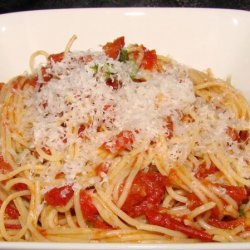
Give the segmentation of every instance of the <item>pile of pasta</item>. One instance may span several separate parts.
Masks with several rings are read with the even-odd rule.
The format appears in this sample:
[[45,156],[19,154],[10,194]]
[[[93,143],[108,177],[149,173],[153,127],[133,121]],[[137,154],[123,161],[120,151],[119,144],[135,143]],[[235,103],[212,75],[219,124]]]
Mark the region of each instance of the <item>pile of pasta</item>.
[[[5,84],[1,84],[0,99],[0,240],[7,241],[97,242],[138,242],[142,243],[191,242],[234,242],[250,240],[250,141],[249,137],[250,125],[250,107],[243,95],[232,86],[229,78],[225,81],[215,78],[210,70],[203,72],[181,65],[171,58],[158,55],[155,50],[151,50],[142,45],[132,44],[125,46],[124,37],[120,37],[103,45],[101,51],[71,51],[72,44],[77,37],[73,36],[62,53],[50,54],[44,51],[36,51],[30,59],[31,72],[15,77]],[[37,57],[43,55],[46,59],[46,63],[37,65]]]

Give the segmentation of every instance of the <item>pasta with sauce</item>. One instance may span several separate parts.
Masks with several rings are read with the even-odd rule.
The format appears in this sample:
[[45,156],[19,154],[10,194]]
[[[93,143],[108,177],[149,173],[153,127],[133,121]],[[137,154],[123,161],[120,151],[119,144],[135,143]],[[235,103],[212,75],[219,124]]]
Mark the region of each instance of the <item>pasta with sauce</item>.
[[[101,51],[70,51],[72,44],[76,37],[72,36],[64,52],[56,54],[39,51],[33,54],[30,61],[32,74],[20,75],[1,85],[0,98],[1,117],[0,122],[1,153],[0,162],[0,239],[6,241],[98,242],[140,242],[145,243],[162,242],[213,242],[250,241],[250,203],[249,199],[250,177],[250,146],[249,131],[250,107],[246,100],[229,82],[215,78],[210,71],[204,72],[192,69],[178,63],[170,58],[157,55],[155,50],[149,50],[145,46],[136,44],[125,46],[124,36],[104,45]],[[47,63],[34,67],[37,54],[47,57]]]

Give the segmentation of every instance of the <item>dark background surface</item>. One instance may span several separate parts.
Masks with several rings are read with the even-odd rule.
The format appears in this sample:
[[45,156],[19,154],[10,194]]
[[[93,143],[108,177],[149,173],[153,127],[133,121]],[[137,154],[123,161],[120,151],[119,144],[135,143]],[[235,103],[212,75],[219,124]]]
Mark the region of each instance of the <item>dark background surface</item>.
[[67,8],[75,8],[106,7],[192,7],[215,8],[240,9],[250,11],[250,0],[232,0],[234,1],[226,0],[222,1],[218,0],[192,0],[194,1],[188,0],[131,0],[120,1],[118,0],[93,0],[91,1],[79,0],[20,0],[0,0],[0,14],[5,13],[19,11],[31,10],[44,9]]

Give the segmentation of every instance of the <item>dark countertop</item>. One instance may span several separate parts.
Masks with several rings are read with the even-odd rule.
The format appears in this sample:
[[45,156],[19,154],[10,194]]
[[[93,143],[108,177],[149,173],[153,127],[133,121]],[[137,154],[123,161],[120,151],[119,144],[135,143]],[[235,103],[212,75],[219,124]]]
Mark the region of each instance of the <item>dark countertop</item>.
[[126,0],[122,1],[116,0],[80,0],[25,0],[0,0],[0,14],[5,13],[19,11],[31,10],[46,9],[69,8],[79,8],[102,7],[190,7],[213,8],[239,9],[250,11],[250,0],[212,0]]

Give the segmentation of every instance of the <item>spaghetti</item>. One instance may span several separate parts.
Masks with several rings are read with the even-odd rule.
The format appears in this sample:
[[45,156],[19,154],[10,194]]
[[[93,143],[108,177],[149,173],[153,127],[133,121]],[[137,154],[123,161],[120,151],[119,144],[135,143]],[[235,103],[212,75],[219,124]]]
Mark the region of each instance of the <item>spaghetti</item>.
[[[0,128],[1,145],[0,168],[0,239],[7,241],[99,242],[140,242],[144,243],[161,242],[225,242],[250,240],[250,203],[249,199],[250,175],[250,146],[249,131],[250,107],[246,100],[229,82],[215,78],[210,71],[201,72],[179,64],[169,57],[158,56],[155,50],[149,50],[142,45],[133,44],[125,47],[123,36],[103,46],[101,52],[86,51],[73,53],[69,48],[77,37],[73,36],[63,53],[49,55],[46,51],[39,51],[33,54],[30,62],[32,74],[19,76],[1,85],[0,98],[1,109]],[[34,67],[37,55],[46,56],[47,64]]]

